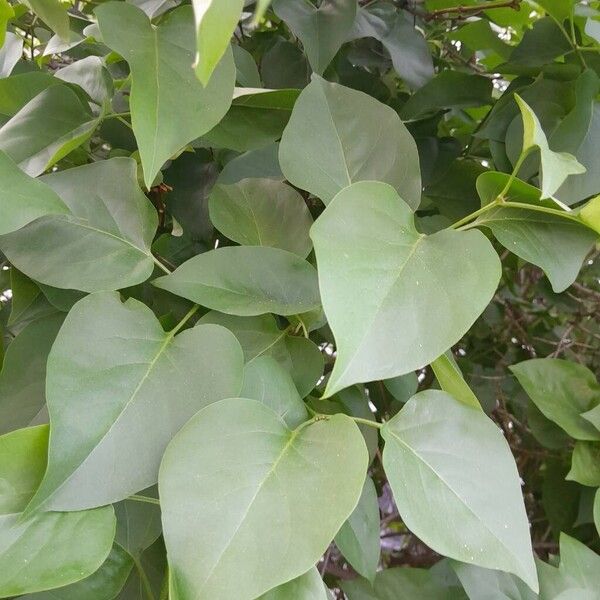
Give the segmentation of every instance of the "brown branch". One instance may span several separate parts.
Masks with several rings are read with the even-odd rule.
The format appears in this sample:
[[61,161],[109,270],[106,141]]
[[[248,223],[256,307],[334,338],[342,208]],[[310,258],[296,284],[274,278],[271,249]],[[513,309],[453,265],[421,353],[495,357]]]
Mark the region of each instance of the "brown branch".
[[497,0],[499,1],[467,6],[462,5],[434,10],[422,16],[427,21],[438,19],[451,19],[469,16],[474,16],[486,10],[501,8],[510,8],[515,10],[519,10],[521,0]]

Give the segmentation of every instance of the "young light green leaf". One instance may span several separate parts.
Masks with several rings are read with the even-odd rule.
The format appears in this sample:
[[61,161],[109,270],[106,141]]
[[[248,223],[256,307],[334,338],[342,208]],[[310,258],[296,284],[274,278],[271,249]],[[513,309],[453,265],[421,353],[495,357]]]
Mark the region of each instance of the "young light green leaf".
[[[389,185],[377,182],[360,182],[340,192],[312,227],[311,232],[318,263],[320,288],[324,309],[337,343],[337,359],[326,389],[326,397],[353,383],[391,378],[407,373],[430,363],[458,341],[490,302],[500,278],[500,261],[489,241],[478,231],[459,232],[447,229],[428,236],[416,232],[412,211]],[[370,234],[374,231],[380,232],[375,237]]]
[[346,40],[353,26],[357,9],[357,2],[353,0],[323,0],[318,7],[309,2],[299,2],[295,0],[274,0],[273,9],[279,18],[285,21],[292,32],[301,41],[313,71],[319,75],[323,73],[335,56],[342,45]]
[[6,40],[7,28],[8,21],[13,18],[15,14],[12,5],[6,0],[0,0],[0,48],[2,48]]
[[5,598],[64,586],[80,580],[90,575],[100,567],[110,552],[115,530],[115,519],[112,506],[89,511],[66,513],[46,513],[24,520],[22,512],[38,486],[46,464],[48,435],[48,425],[18,430],[0,437],[0,480],[2,484],[0,491],[0,597]]
[[310,421],[291,431],[272,409],[256,401],[238,398],[221,401],[202,410],[186,424],[168,447],[161,465],[159,483],[165,538],[169,556],[172,595],[176,597],[205,597],[214,600],[251,600],[277,586],[303,574],[314,565],[358,502],[368,462],[368,454],[361,435],[354,422],[343,415]]
[[240,343],[244,352],[245,360],[248,364],[262,356],[269,356],[275,359],[285,370],[289,372],[301,397],[305,398],[314,387],[323,372],[324,361],[321,353],[315,343],[305,337],[292,335],[288,329],[283,330],[279,328],[273,315],[269,314],[253,317],[240,317],[212,311],[202,317],[200,322],[220,325],[232,331]]
[[0,375],[0,434],[27,426],[38,416],[45,406],[46,364],[49,352],[64,319],[64,314],[53,314],[35,320],[27,325],[12,342],[7,350]]
[[313,221],[305,201],[297,191],[282,182],[269,179],[246,179],[232,185],[217,184],[213,189],[209,201],[209,212],[211,221],[219,231],[232,240],[240,244],[275,247],[295,253],[304,258],[309,254],[312,248],[309,231]]
[[418,152],[414,140],[394,110],[362,92],[329,82],[314,75],[312,81],[297,100],[290,120],[282,136],[279,154],[281,168],[286,178],[293,184],[312,193],[328,204],[339,191],[357,181],[371,180],[384,182],[393,186],[408,205],[416,210],[421,200],[421,181]]
[[242,389],[240,393],[242,397],[258,400],[269,407],[281,417],[289,427],[295,427],[308,419],[308,414],[305,406],[295,386],[290,374],[273,357],[262,355],[245,365]]
[[483,412],[459,402],[445,392],[429,390],[413,397],[398,414],[383,426],[382,435],[385,441],[383,464],[401,516],[407,527],[430,547],[445,556],[487,568],[498,569],[517,575],[534,591],[538,592],[538,582],[529,533],[529,527],[520,488],[520,478],[508,445],[500,430]]
[[522,204],[518,207],[498,205],[481,215],[475,223],[489,228],[500,243],[513,253],[527,261],[542,268],[551,282],[553,290],[558,293],[563,291],[575,281],[585,258],[599,236],[581,216],[581,223],[574,214],[565,211],[564,216],[538,212],[527,208],[543,206],[556,210],[563,210],[554,200],[541,200],[541,191],[519,180],[511,180],[508,174],[490,171],[480,175],[477,181],[478,192],[484,204],[491,202],[504,190],[506,185],[510,182],[509,189],[504,192],[504,200]]
[[292,315],[309,311],[320,306],[319,293],[316,270],[308,262],[289,252],[275,248],[259,246],[222,247],[197,256],[187,261],[171,274],[153,281],[154,285],[209,308],[233,315],[252,316],[271,312],[280,315]]
[[[193,70],[185,67],[194,61],[195,34],[191,7],[186,6],[173,10],[155,27],[139,8],[125,2],[111,2],[97,7],[96,13],[104,42],[128,61],[131,70],[132,82],[130,105],[132,124],[139,148],[146,187],[150,187],[162,166],[171,156],[215,126],[226,113],[231,103],[235,79],[235,67],[231,52],[227,51],[217,66],[209,84],[205,87],[196,79]],[[175,111],[178,118],[172,118]]]
[[380,517],[377,493],[372,479],[367,477],[357,506],[336,535],[335,542],[344,557],[357,572],[373,583],[376,574],[380,553]]
[[54,85],[41,92],[26,104],[7,122],[0,129],[0,150],[9,155],[12,160],[16,162],[23,171],[32,176],[40,175],[88,139],[99,123],[99,119],[93,116],[74,91],[66,85]]
[[558,190],[569,175],[580,174],[586,171],[585,167],[579,163],[573,155],[565,152],[555,152],[550,149],[546,136],[536,115],[529,105],[516,93],[515,99],[521,111],[523,122],[523,133],[522,156],[537,148],[540,152],[541,166],[540,172],[542,185],[541,184],[542,199],[549,198]]
[[0,150],[0,175],[2,179],[2,187],[0,191],[0,235],[16,231],[39,217],[51,214],[68,214],[70,211],[61,199],[52,189],[23,172],[11,158],[5,153]]
[[583,365],[560,359],[547,358],[527,360],[509,367],[531,399],[544,415],[563,429],[572,437],[579,440],[600,441],[600,431],[580,415],[600,405],[600,387],[593,373]]
[[328,600],[327,591],[317,569],[313,567],[305,574],[277,587],[256,599],[258,600]]
[[481,408],[479,401],[465,380],[450,351],[448,351],[433,361],[431,364],[432,369],[441,388],[455,398],[469,406],[477,408]]
[[203,86],[207,86],[215,69],[223,57],[228,47],[234,31],[241,16],[242,9],[244,4],[243,0],[193,0],[193,4],[196,27],[197,54],[194,66],[196,74]]
[[571,468],[566,477],[567,480],[575,481],[585,486],[600,487],[600,443],[596,442],[591,442],[578,440],[575,443],[572,456]]
[[[157,225],[156,212],[137,184],[136,164],[131,158],[115,158],[50,174],[42,178],[36,185],[47,195],[55,192],[68,208],[69,214],[45,216],[14,232],[0,238],[0,248],[17,268],[35,280],[58,288],[77,289],[89,292],[118,289],[144,282],[153,271],[154,263],[150,248]],[[50,189],[42,188],[45,183]]]
[[47,473],[27,510],[76,510],[116,502],[156,482],[160,460],[167,444],[180,427],[197,411],[212,402],[238,394],[241,387],[243,357],[241,349],[231,332],[216,326],[198,326],[176,335],[178,328],[166,334],[150,309],[133,298],[121,303],[118,293],[99,293],[90,295],[79,301],[70,312],[54,344],[48,360],[47,397],[52,432]]

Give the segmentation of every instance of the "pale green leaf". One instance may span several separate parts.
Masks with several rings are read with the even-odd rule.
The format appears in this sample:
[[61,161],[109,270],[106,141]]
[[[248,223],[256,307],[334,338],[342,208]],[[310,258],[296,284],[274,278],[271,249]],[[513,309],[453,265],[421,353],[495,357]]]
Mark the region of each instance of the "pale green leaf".
[[281,585],[261,596],[256,600],[328,600],[327,592],[318,570],[313,567],[310,571],[282,585]]
[[3,33],[2,28],[2,11],[3,9],[2,0],[0,0],[0,43],[2,40],[2,35],[6,36],[4,42],[0,44],[0,78],[4,78],[8,77],[22,56],[24,44],[23,39],[11,31]]
[[197,53],[194,66],[197,77],[204,86],[208,84],[214,71],[226,52],[235,29],[240,18],[244,2],[240,0],[193,0],[193,4],[196,27]]
[[295,427],[307,420],[308,414],[305,406],[295,386],[290,374],[272,357],[264,355],[256,358],[245,365],[243,383],[240,396],[257,400],[269,407],[281,417],[289,427]]
[[547,139],[537,116],[531,108],[519,95],[515,93],[515,98],[521,111],[523,122],[523,136],[522,153],[528,153],[535,149],[539,150],[541,161],[541,168],[540,168],[542,199],[551,197],[561,186],[569,175],[586,173],[585,167],[579,163],[573,155],[565,152],[555,152],[550,149]]
[[228,399],[203,409],[185,425],[168,447],[161,466],[159,483],[165,539],[169,555],[172,594],[176,597],[205,597],[214,600],[251,600],[276,586],[301,575],[314,565],[358,502],[367,468],[368,454],[358,428],[348,417],[341,415],[310,421],[291,431],[272,410],[259,402],[245,399]]
[[339,193],[312,227],[311,232],[318,263],[320,288],[324,309],[337,343],[337,359],[326,390],[326,396],[357,382],[386,379],[407,373],[430,363],[458,341],[464,335],[491,300],[500,277],[500,262],[490,243],[481,232],[444,230],[429,236],[419,234],[415,228],[413,213],[390,186],[377,182],[360,182]]
[[46,464],[48,433],[46,425],[16,431],[0,437],[0,544],[0,598],[8,597],[55,588],[73,583],[90,575],[100,567],[110,553],[115,529],[115,519],[112,506],[89,511],[66,513],[44,513],[25,520],[21,513],[39,484]]
[[539,600],[540,596],[535,593],[520,580],[512,574],[497,570],[487,569],[469,564],[452,561],[452,566],[465,590],[470,600]]
[[123,587],[134,565],[132,557],[118,544],[114,544],[110,553],[100,568],[88,577],[70,585],[51,590],[30,594],[20,597],[20,600],[113,600]]
[[309,236],[309,231],[313,221],[307,206],[300,194],[292,188],[283,183],[269,179],[246,179],[232,185],[217,185],[213,188],[209,201],[210,219],[217,229],[231,240],[244,245],[255,245],[275,247],[295,253],[304,258],[310,253],[312,246]]
[[212,311],[202,317],[200,323],[209,323],[224,326],[234,333],[242,347],[246,362],[250,363],[262,356],[271,356],[285,369],[289,372],[300,395],[304,398],[314,387],[323,372],[323,357],[318,348],[311,340],[301,336],[294,336],[287,330],[280,329],[273,315],[268,314],[254,317],[239,317]]
[[26,0],[26,2],[37,16],[43,21],[58,35],[64,40],[69,40],[70,29],[69,18],[67,11],[67,5],[59,0]]
[[[559,569],[567,574],[574,579],[583,589],[596,592],[600,589],[600,556],[577,539],[571,537],[564,533],[560,534],[560,562]],[[576,600],[574,595],[572,600]]]
[[54,85],[41,92],[26,104],[7,122],[0,129],[0,150],[6,153],[29,175],[36,176],[41,174],[88,139],[96,127],[99,121],[82,102],[75,92],[65,85]]
[[421,180],[418,154],[415,142],[395,111],[362,92],[329,82],[314,75],[311,83],[300,95],[282,137],[279,154],[281,168],[286,178],[294,185],[310,192],[328,204],[339,191],[357,181],[371,180],[385,182],[394,187],[406,203],[414,209],[418,207],[421,197]]
[[596,529],[600,536],[600,488],[596,492],[594,500],[593,511],[593,516]]
[[203,306],[229,314],[243,316],[261,315],[270,312],[281,315],[289,315],[307,312],[320,306],[319,293],[316,270],[308,262],[289,252],[275,248],[259,246],[222,247],[197,256],[187,261],[171,274],[153,281],[154,285],[190,300]]
[[233,335],[223,328],[215,326],[198,326],[175,335],[177,331],[165,332],[150,309],[133,298],[122,303],[117,293],[91,294],[78,302],[69,313],[49,355],[46,392],[52,430],[47,473],[27,510],[75,510],[115,502],[156,483],[159,464],[166,445],[182,425],[197,411],[210,403],[239,393],[242,375],[242,351]]
[[301,41],[313,71],[319,75],[323,73],[335,56],[342,45],[346,40],[353,26],[357,8],[357,0],[323,0],[318,7],[307,1],[287,0],[274,0],[273,9],[279,18],[284,20],[294,35]]
[[2,180],[2,186],[0,190],[0,235],[16,231],[39,217],[51,214],[68,214],[70,211],[61,199],[52,189],[23,172],[7,154],[0,150],[0,173]]
[[580,415],[595,408],[600,404],[600,387],[593,373],[583,365],[560,359],[547,358],[527,360],[509,367],[531,399],[545,416],[566,431],[570,436],[580,440],[600,440],[600,430],[596,429],[590,422]]
[[500,429],[481,411],[459,402],[445,392],[429,390],[413,397],[398,414],[383,426],[382,435],[386,443],[383,454],[383,464],[401,516],[407,527],[427,545],[444,556],[487,568],[503,570],[518,576],[534,591],[538,592],[538,582],[529,533],[529,526],[521,492],[519,475],[508,445]]
[[235,78],[235,67],[231,52],[226,52],[206,88],[197,80],[191,67],[194,57],[194,26],[191,6],[174,9],[158,26],[153,26],[142,10],[123,2],[111,2],[95,9],[104,42],[128,61],[131,71],[132,82],[130,104],[132,124],[139,148],[146,186],[151,187],[155,177],[165,162],[189,143],[214,127],[226,113],[231,103]]
[[[143,282],[153,271],[154,263],[150,248],[157,224],[156,212],[137,184],[136,163],[130,158],[115,158],[50,174],[40,180],[52,189],[44,189],[46,197],[54,191],[69,209],[70,214],[48,216],[40,218],[19,230],[0,238],[0,248],[17,268],[35,280],[57,288],[76,289],[90,292],[123,288]],[[41,191],[43,183],[35,182]]]
[[367,477],[357,506],[336,535],[335,542],[344,557],[360,575],[373,582],[376,574],[380,553],[380,517],[377,493],[372,479]]

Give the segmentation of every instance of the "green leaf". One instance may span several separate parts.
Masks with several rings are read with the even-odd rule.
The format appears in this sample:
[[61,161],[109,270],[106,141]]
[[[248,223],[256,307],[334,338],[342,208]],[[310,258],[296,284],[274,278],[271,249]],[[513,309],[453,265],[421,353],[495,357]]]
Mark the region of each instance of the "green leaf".
[[303,575],[294,579],[289,582],[279,586],[261,596],[256,600],[328,600],[327,592],[318,570],[314,567]]
[[104,42],[128,61],[131,70],[132,84],[130,102],[132,125],[138,143],[146,187],[150,187],[163,164],[190,142],[212,129],[223,118],[231,103],[235,78],[235,67],[231,52],[227,51],[216,68],[209,84],[205,87],[196,79],[193,70],[185,67],[192,64],[194,55],[194,28],[191,7],[186,6],[173,10],[155,28],[141,10],[125,2],[111,2],[100,6],[95,10]]
[[410,88],[416,89],[427,83],[434,75],[434,70],[432,58],[427,42],[421,32],[416,29],[414,16],[399,10],[391,3],[377,2],[358,9],[354,28],[348,39],[372,37],[380,41],[390,54],[394,69]]
[[353,0],[323,0],[318,7],[306,1],[299,2],[295,0],[274,0],[273,9],[279,18],[284,20],[294,35],[301,41],[310,64],[314,72],[321,75],[333,59],[342,45],[346,40],[353,26],[357,9],[357,3]]
[[593,512],[594,523],[597,531],[600,535],[600,488],[596,491],[594,499]]
[[27,429],[21,429],[0,437],[0,480],[2,484],[0,492],[0,597],[7,597],[50,589],[70,584],[89,576],[101,566],[110,552],[115,528],[115,520],[112,506],[89,511],[66,513],[46,513],[26,520],[21,513],[38,486],[46,464],[46,452],[48,437],[48,427],[44,425]]
[[0,150],[4,152],[28,174],[32,176],[40,175],[88,139],[96,127],[99,121],[82,102],[75,92],[65,85],[54,85],[42,91],[25,105],[7,122],[0,129]]
[[4,32],[2,28],[2,18],[3,4],[0,0],[0,41],[5,37],[4,41],[0,45],[0,77],[4,78],[9,76],[22,56],[24,44],[23,39],[11,32]]
[[27,320],[35,304],[36,299],[38,299],[41,293],[40,288],[30,279],[13,267],[10,270],[10,287],[12,294],[10,316],[8,320],[8,325],[13,325],[23,320]]
[[547,13],[553,16],[557,20],[561,22],[569,18],[573,15],[573,11],[575,0],[536,0],[536,3],[543,7]]
[[343,581],[341,587],[349,600],[460,600],[464,597],[457,592],[457,588],[448,588],[436,579],[431,569],[430,570],[407,567],[400,568],[389,568],[378,572],[372,586],[367,580],[359,578]]
[[262,84],[257,65],[251,53],[238,44],[232,44],[231,48],[233,53],[236,69],[236,83],[243,88],[261,88]]
[[172,595],[179,597],[203,597],[219,600],[234,597],[239,600],[250,600],[278,585],[301,575],[314,565],[358,502],[367,467],[368,455],[361,435],[354,422],[344,415],[309,421],[292,431],[271,409],[258,402],[245,399],[228,399],[203,409],[181,430],[168,447],[161,466],[159,483],[165,538],[169,556]]
[[492,92],[493,88],[492,81],[486,77],[447,70],[442,72],[418,90],[409,99],[402,107],[401,115],[404,120],[416,119],[430,112],[452,108],[466,108],[492,104]]
[[283,181],[284,177],[279,166],[278,157],[279,144],[272,144],[256,150],[249,151],[237,156],[231,160],[225,165],[218,178],[218,184],[229,185],[234,184],[248,178],[266,178],[279,181]]
[[411,208],[416,209],[420,203],[421,193],[421,182],[418,152],[414,141],[394,110],[363,93],[334,83],[330,83],[314,75],[311,84],[300,94],[281,140],[279,156],[281,168],[286,178],[294,185],[310,192],[328,204],[338,192],[355,182],[367,180],[382,181],[394,187]]
[[574,481],[586,486],[596,487],[600,486],[600,443],[594,442],[583,441],[577,440],[575,444],[572,457],[571,468],[566,477],[567,480]]
[[[491,300],[500,276],[500,262],[489,241],[478,231],[460,232],[447,229],[428,236],[416,232],[412,211],[389,185],[377,182],[360,182],[341,192],[314,224],[311,231],[319,268],[319,280],[323,306],[337,343],[337,359],[327,386],[326,397],[354,383],[390,378],[407,373],[430,363],[454,344],[464,335]],[[372,231],[380,232],[374,238]],[[364,294],[358,290],[370,290]]]
[[0,80],[0,114],[3,118],[0,119],[0,123],[4,123],[8,120],[7,117],[12,117],[24,106],[44,90],[54,85],[64,85],[61,81],[46,72],[34,71],[15,74]]
[[196,74],[203,86],[207,86],[214,72],[229,46],[230,40],[241,16],[242,9],[244,4],[243,0],[193,0],[193,4],[196,27],[197,54],[194,66]]
[[429,390],[413,397],[398,414],[383,426],[382,435],[385,441],[383,464],[401,516],[407,527],[430,547],[445,556],[487,568],[498,569],[517,575],[534,591],[538,592],[538,583],[529,534],[529,527],[520,488],[520,478],[508,445],[500,429],[481,411],[462,404],[444,392]]
[[217,326],[199,326],[176,335],[178,328],[166,334],[150,309],[133,298],[122,304],[117,293],[100,293],[88,296],[77,303],[68,315],[49,356],[46,391],[52,431],[47,472],[28,510],[74,510],[102,505],[120,500],[156,482],[159,464],[165,447],[176,432],[194,413],[208,404],[239,393],[242,374],[242,352],[233,334]]
[[290,374],[271,356],[259,356],[247,364],[244,369],[244,377],[240,396],[260,401],[271,409],[282,418],[289,427],[295,427],[307,420],[308,414],[305,406],[295,386]]
[[431,364],[432,369],[441,388],[456,399],[465,404],[477,408],[481,408],[479,401],[465,380],[450,351],[448,351],[433,361]]
[[134,565],[132,557],[118,544],[114,544],[110,553],[100,568],[88,577],[68,586],[49,591],[45,591],[21,596],[19,600],[112,600],[122,589]]
[[550,281],[555,292],[562,292],[576,280],[584,260],[598,238],[598,234],[585,225],[584,218],[579,224],[573,214],[565,212],[564,216],[536,212],[535,208],[542,206],[556,210],[563,210],[554,200],[541,200],[541,192],[536,188],[516,179],[511,181],[508,174],[490,171],[482,174],[477,181],[477,188],[484,205],[494,200],[503,192],[510,180],[510,187],[504,193],[503,197],[505,201],[522,203],[519,207],[506,207],[500,204],[481,215],[475,223],[489,228],[503,246],[526,261],[542,268]]
[[0,49],[4,45],[6,38],[6,29],[8,22],[15,16],[14,10],[10,3],[6,0],[0,0]]
[[515,93],[515,98],[520,109],[523,121],[523,136],[522,153],[528,153],[535,149],[539,150],[541,161],[540,173],[542,184],[541,188],[542,194],[542,199],[551,197],[561,186],[569,175],[585,173],[585,167],[579,163],[573,155],[565,152],[555,152],[550,149],[546,136],[536,115],[531,108],[519,95]]
[[336,535],[335,542],[342,554],[350,564],[360,575],[373,582],[376,574],[380,553],[380,519],[377,493],[372,479],[367,477],[357,506]]
[[55,75],[58,79],[77,85],[86,92],[90,99],[99,105],[101,105],[112,97],[113,91],[113,82],[103,60],[96,56],[88,56],[58,70]]
[[202,144],[217,147],[227,148],[242,152],[262,148],[273,143],[279,139],[291,116],[293,107],[299,94],[299,90],[285,89],[281,90],[249,89],[237,88],[235,92],[232,106],[222,120],[201,139]]
[[128,554],[132,556],[134,560],[139,561],[144,551],[154,544],[161,534],[162,529],[160,508],[157,499],[155,504],[148,501],[141,501],[140,497],[152,499],[156,494],[156,486],[147,490],[143,491],[132,499],[127,499],[114,505],[117,522],[115,541],[126,550]]
[[0,375],[0,434],[31,424],[45,407],[46,364],[49,352],[64,319],[64,314],[55,314],[32,321],[20,332],[8,348]]
[[317,346],[310,339],[291,335],[289,330],[280,330],[273,315],[268,314],[254,317],[239,317],[211,311],[202,317],[201,323],[217,324],[227,328],[232,331],[240,343],[244,352],[245,360],[247,364],[262,356],[271,356],[285,369],[289,372],[300,395],[304,398],[314,387],[323,372],[323,357]]
[[171,274],[153,281],[154,285],[209,308],[233,315],[250,316],[271,312],[281,315],[291,315],[309,311],[320,306],[319,294],[316,270],[307,262],[296,255],[276,248],[257,246],[241,246],[220,248],[197,256],[187,261]]
[[232,185],[216,185],[212,190],[209,202],[210,219],[218,230],[230,239],[242,245],[256,245],[274,247],[293,252],[304,258],[309,254],[312,248],[309,231],[313,221],[307,206],[300,194],[292,188],[281,182],[268,179],[246,179]]
[[410,399],[417,391],[419,382],[417,376],[413,371],[406,374],[395,378],[387,379],[383,381],[385,387],[390,394],[399,402],[404,403]]
[[579,440],[600,441],[600,431],[580,415],[600,405],[600,387],[593,373],[583,365],[559,359],[546,358],[528,360],[509,367],[531,399],[545,416],[563,429],[572,437]]
[[70,30],[69,17],[67,11],[67,5],[58,0],[26,0],[26,2],[37,16],[43,21],[63,40],[68,41],[70,36]]
[[30,177],[22,171],[6,153],[0,151],[0,172],[3,184],[0,190],[0,236],[19,229],[37,218],[51,214],[68,214],[69,210],[57,194],[50,188],[39,181]]
[[[122,288],[144,282],[153,271],[154,263],[150,248],[157,224],[156,211],[138,187],[135,162],[128,158],[116,158],[50,174],[44,177],[36,185],[49,197],[53,190],[69,209],[70,214],[45,216],[15,232],[0,238],[0,248],[17,268],[35,280],[58,288],[77,289],[90,292]],[[89,193],[90,189],[96,190],[94,194]]]
[[584,589],[596,592],[600,589],[600,556],[576,539],[571,537],[564,533],[560,534],[560,554],[561,560],[559,569],[573,578]]
[[517,578],[509,573],[496,570],[486,569],[472,565],[453,561],[452,566],[465,590],[470,600],[479,600],[485,598],[501,600],[537,600],[543,596],[539,596]]
[[159,538],[153,545],[144,552],[136,563],[121,593],[117,596],[115,600],[149,600],[149,594],[152,593],[154,598],[158,598],[162,592],[163,586],[167,577],[167,566],[166,553],[162,538]]

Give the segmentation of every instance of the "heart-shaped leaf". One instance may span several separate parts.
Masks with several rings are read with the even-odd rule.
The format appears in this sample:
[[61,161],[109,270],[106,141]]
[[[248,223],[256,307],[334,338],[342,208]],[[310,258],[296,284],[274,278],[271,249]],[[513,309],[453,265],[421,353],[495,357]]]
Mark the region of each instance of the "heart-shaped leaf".
[[385,442],[383,462],[400,514],[407,527],[430,547],[443,555],[465,562],[514,573],[537,592],[538,582],[529,533],[529,526],[521,492],[519,475],[508,445],[501,431],[482,411],[459,402],[445,392],[429,390],[412,397],[400,412],[384,425],[381,432]]
[[314,194],[327,204],[339,191],[357,181],[371,180],[389,183],[414,210],[418,207],[421,197],[421,181],[418,151],[414,140],[394,110],[362,92],[329,82],[314,75],[311,83],[303,91],[296,102],[292,115],[281,139],[279,158],[283,173],[291,183]]
[[416,232],[412,210],[389,185],[377,182],[360,182],[340,192],[311,228],[318,263],[320,288],[324,310],[336,340],[338,356],[325,392],[327,396],[354,383],[391,378],[417,369],[433,361],[462,337],[491,300],[500,277],[500,261],[489,241],[481,232],[445,230],[428,236]]
[[344,415],[315,419],[290,430],[279,416],[261,402],[237,398],[221,401],[202,410],[181,430],[168,447],[161,466],[159,484],[165,539],[169,557],[172,595],[176,597],[251,600],[274,587],[301,575],[315,564],[359,500],[369,457],[362,436],[353,421]]
[[156,482],[159,464],[166,445],[183,424],[197,411],[212,402],[238,394],[241,386],[243,358],[241,348],[232,334],[219,326],[198,326],[176,335],[178,328],[165,333],[150,309],[133,298],[122,304],[117,293],[101,293],[88,296],[77,303],[69,313],[48,358],[47,397],[52,433],[49,450],[48,470],[27,511],[42,507],[46,510],[74,510],[102,505],[120,500]]

